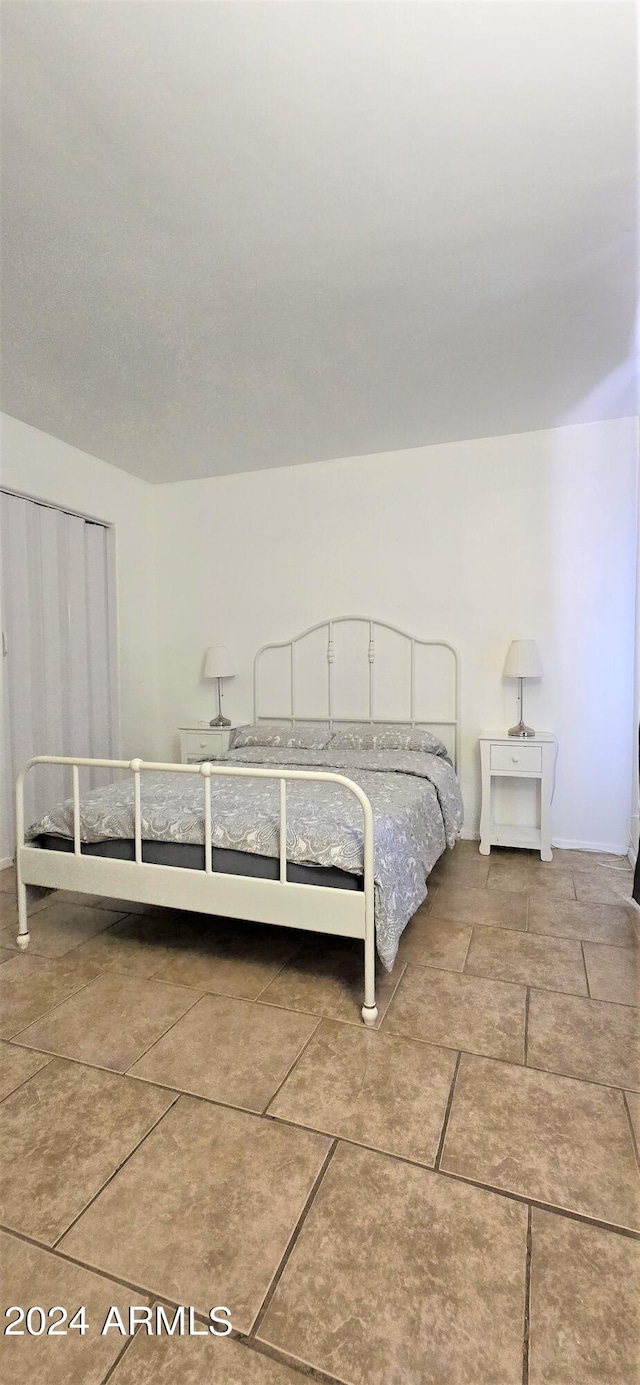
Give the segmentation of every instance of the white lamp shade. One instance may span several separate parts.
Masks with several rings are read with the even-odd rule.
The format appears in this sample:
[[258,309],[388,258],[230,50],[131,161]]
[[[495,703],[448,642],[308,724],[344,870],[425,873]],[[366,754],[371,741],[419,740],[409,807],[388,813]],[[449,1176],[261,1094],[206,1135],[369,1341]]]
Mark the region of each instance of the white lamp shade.
[[205,655],[203,674],[204,679],[227,678],[235,676],[235,663],[230,651],[227,646],[214,646],[207,649]]
[[538,678],[542,676],[543,671],[537,644],[534,639],[512,641],[507,654],[504,669],[504,676],[511,678]]

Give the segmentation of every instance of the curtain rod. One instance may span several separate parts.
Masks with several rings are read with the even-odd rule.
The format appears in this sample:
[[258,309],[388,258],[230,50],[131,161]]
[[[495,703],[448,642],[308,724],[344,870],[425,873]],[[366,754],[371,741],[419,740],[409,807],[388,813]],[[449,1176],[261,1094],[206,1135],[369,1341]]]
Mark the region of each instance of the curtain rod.
[[48,508],[57,512],[81,519],[86,523],[107,529],[113,527],[108,522],[95,519],[61,505],[57,505],[51,502],[44,501],[35,497],[22,492],[16,491],[6,486],[0,486],[0,494],[4,494],[13,498],[22,499],[43,508]]

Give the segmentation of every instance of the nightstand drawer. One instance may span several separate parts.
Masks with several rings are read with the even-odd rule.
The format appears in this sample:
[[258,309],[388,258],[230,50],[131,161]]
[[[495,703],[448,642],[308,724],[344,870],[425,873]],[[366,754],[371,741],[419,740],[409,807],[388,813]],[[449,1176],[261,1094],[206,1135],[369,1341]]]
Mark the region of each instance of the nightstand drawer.
[[215,757],[225,753],[228,748],[230,736],[228,728],[217,730],[204,730],[200,732],[182,732],[182,756],[184,762],[201,762],[211,756]]
[[542,747],[538,745],[525,745],[522,741],[514,739],[513,745],[499,744],[490,745],[490,767],[492,772],[515,773],[542,773]]

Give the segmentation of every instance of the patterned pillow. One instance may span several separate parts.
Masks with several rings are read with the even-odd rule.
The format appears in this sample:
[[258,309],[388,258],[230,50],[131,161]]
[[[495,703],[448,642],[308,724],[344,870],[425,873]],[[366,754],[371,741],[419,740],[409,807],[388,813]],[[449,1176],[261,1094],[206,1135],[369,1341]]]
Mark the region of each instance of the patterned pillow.
[[426,752],[446,756],[446,747],[440,739],[424,728],[403,724],[363,723],[345,724],[335,732],[330,743],[331,750],[338,749],[372,750],[377,749]]
[[328,728],[313,724],[290,726],[282,726],[266,724],[253,724],[238,729],[235,733],[232,745],[233,749],[255,746],[318,750],[326,748],[332,735]]

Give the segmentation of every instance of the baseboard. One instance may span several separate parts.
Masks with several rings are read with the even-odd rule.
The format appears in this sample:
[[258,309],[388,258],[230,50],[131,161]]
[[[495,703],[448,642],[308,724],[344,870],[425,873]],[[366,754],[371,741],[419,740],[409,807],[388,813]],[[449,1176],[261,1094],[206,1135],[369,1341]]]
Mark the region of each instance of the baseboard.
[[4,858],[0,857],[0,870],[3,870],[12,866],[13,864],[13,857],[6,857]]
[[553,838],[552,846],[561,850],[579,850],[587,852],[598,852],[621,856],[627,856],[629,849],[628,843],[622,844],[617,844],[597,842],[588,842],[576,840]]

